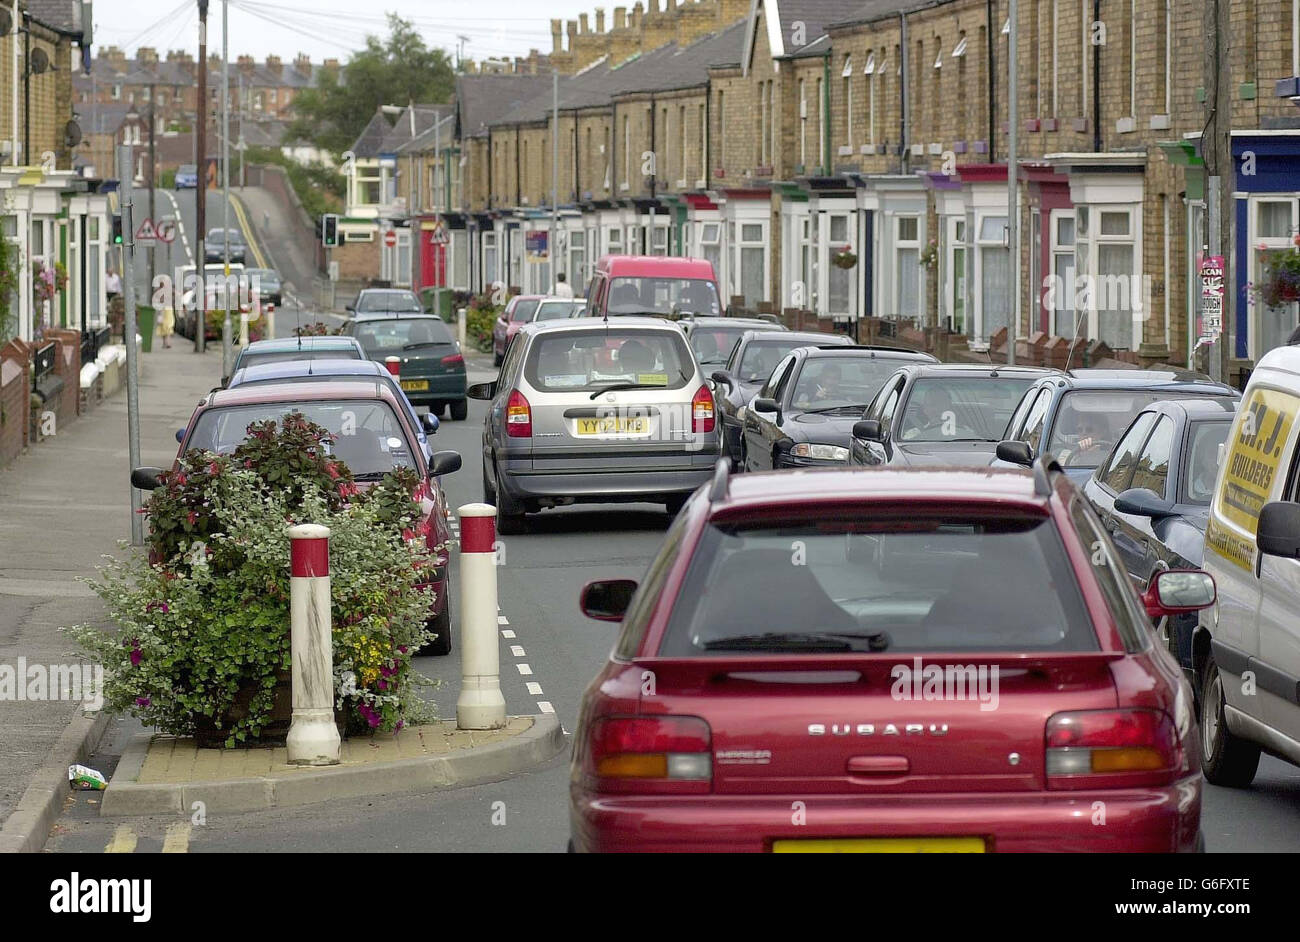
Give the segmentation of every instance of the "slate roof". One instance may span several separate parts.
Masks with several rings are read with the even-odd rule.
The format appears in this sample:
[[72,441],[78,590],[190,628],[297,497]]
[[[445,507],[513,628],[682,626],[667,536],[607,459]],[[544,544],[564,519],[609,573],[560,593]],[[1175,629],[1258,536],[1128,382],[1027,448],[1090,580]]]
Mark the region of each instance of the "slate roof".
[[75,0],[27,0],[26,6],[32,18],[45,25],[69,34],[81,34],[81,26],[80,3]]
[[864,17],[864,7],[891,6],[898,10],[921,5],[917,0],[833,0],[776,0],[782,36],[786,38],[786,54],[793,56],[802,51],[792,47],[790,37],[794,36],[795,22],[802,22],[804,35],[807,43],[812,43],[825,34],[827,25]]
[[836,19],[825,19],[825,26],[830,27],[846,26],[867,23],[904,12],[910,12],[941,5],[942,0],[861,0],[852,6],[852,10],[849,14]]
[[459,110],[458,129],[460,136],[467,138],[485,136],[489,126],[497,123],[521,103],[544,92],[549,95],[552,83],[551,73],[539,74],[466,74],[457,77],[456,96]]

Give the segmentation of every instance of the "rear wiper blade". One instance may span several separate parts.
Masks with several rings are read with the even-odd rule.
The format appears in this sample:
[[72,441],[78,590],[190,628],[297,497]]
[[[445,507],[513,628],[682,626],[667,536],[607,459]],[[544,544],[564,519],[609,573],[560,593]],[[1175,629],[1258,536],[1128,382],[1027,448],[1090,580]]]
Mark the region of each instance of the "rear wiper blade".
[[706,650],[765,650],[788,649],[827,651],[833,652],[854,650],[853,641],[867,641],[870,651],[882,651],[888,648],[889,642],[888,636],[882,633],[866,634],[826,632],[796,633],[787,632],[768,632],[759,634],[743,635],[711,640],[701,646]]
[[410,350],[422,347],[433,346],[451,346],[451,341],[428,341],[426,342],[422,342],[407,344],[403,346],[402,350]]
[[599,388],[592,392],[589,398],[594,400],[603,393],[614,391],[637,389],[664,389],[667,387],[663,384],[623,383],[618,383]]
[[847,410],[866,411],[867,405],[861,405],[845,404],[847,405],[825,407],[817,409],[807,409],[802,411],[806,414],[818,414]]

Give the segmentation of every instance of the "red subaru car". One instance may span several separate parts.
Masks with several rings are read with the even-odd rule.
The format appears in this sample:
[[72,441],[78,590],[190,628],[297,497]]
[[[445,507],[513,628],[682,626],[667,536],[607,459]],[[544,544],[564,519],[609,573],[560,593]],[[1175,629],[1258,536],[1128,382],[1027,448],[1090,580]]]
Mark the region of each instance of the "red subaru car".
[[[460,469],[461,456],[455,451],[440,451],[427,459],[405,403],[400,401],[390,384],[355,379],[336,381],[238,387],[211,392],[196,408],[187,427],[176,434],[180,444],[174,468],[179,466],[179,457],[195,448],[227,454],[245,439],[249,424],[297,411],[334,434],[333,453],[348,465],[359,488],[367,488],[398,464],[415,468],[422,482],[415,495],[423,515],[416,529],[435,553],[435,568],[428,586],[436,596],[429,628],[438,635],[423,653],[446,654],[452,649],[447,570],[451,541],[446,498],[437,478]],[[131,482],[142,489],[156,486],[157,468],[134,469]],[[341,435],[345,421],[350,433]]]
[[1166,572],[1139,598],[1095,514],[1057,465],[1040,462],[1032,470],[946,469],[813,470],[728,477],[725,463],[679,514],[640,587],[628,579],[591,583],[582,591],[587,616],[623,623],[611,658],[583,695],[570,776],[571,845],[576,851],[933,852],[1096,851],[1199,851],[1202,772],[1191,690],[1168,651],[1154,642],[1151,616],[1206,607],[1214,602],[1214,581],[1202,571]]
[[500,366],[509,343],[524,323],[531,322],[539,304],[546,295],[517,295],[511,298],[502,312],[495,321],[493,331],[493,344],[494,366]]

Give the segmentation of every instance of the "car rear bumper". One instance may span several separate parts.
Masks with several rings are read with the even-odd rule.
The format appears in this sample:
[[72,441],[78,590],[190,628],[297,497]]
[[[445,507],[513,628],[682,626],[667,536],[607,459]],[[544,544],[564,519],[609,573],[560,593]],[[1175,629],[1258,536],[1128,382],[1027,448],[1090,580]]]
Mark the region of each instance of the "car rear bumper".
[[824,795],[811,794],[727,796],[641,796],[572,794],[570,805],[571,834],[576,851],[589,852],[771,852],[774,840],[791,840],[908,837],[983,837],[987,852],[1195,852],[1200,827],[1201,779],[1198,775],[1164,788],[1087,792],[1037,792],[1024,794]]
[[[589,470],[559,472],[504,469],[502,485],[514,499],[570,498],[578,502],[625,502],[660,499],[664,497],[689,494],[712,478],[713,467],[711,462],[708,466],[645,470],[620,469],[601,470],[594,467]],[[716,453],[710,459],[716,461]]]
[[426,381],[430,384],[428,390],[412,390],[403,388],[403,391],[412,404],[426,405],[436,401],[458,400],[466,398],[467,383],[464,374],[458,375],[431,377],[402,377],[407,380]]

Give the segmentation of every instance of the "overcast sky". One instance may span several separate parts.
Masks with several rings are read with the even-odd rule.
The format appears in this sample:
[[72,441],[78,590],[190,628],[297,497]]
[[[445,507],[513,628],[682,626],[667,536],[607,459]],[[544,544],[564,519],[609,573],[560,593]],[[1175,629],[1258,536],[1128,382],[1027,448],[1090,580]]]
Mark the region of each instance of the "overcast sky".
[[[394,12],[415,23],[428,44],[455,52],[458,34],[466,35],[465,56],[476,59],[527,54],[531,47],[547,54],[551,48],[549,18],[576,19],[578,12],[592,11],[601,0],[546,0],[472,0],[466,3],[449,0],[378,0],[374,3],[345,0],[234,0],[229,3],[230,58],[246,53],[262,61],[269,53],[288,60],[301,51],[316,61],[331,57],[346,61],[350,53],[362,47],[367,33],[386,34],[385,12]],[[140,46],[153,46],[161,52],[182,47],[197,52],[197,0],[94,0],[94,48],[117,45],[131,54]],[[221,54],[222,0],[211,0],[209,11],[209,48]],[[614,3],[601,4],[611,12]]]

